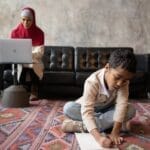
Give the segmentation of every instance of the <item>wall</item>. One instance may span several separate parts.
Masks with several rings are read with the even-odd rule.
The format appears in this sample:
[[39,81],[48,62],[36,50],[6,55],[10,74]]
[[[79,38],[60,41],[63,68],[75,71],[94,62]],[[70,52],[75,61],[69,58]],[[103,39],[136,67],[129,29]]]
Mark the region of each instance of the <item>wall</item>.
[[12,0],[0,0],[0,30],[1,28],[0,38],[8,37],[11,30],[14,27],[19,23],[20,19],[20,12],[21,8],[25,6],[29,6],[34,8],[36,12],[36,17],[37,23],[44,31],[46,40],[45,44],[50,45],[68,45],[76,47],[77,46],[100,46],[104,47],[113,46],[130,46],[134,48],[137,53],[150,53],[150,47],[149,49],[150,41],[150,0],[31,0]]

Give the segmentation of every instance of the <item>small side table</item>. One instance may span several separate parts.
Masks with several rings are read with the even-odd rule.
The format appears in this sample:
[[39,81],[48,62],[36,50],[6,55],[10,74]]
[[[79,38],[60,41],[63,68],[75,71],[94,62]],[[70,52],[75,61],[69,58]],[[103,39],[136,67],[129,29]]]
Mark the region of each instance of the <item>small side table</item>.
[[7,88],[3,91],[2,98],[2,105],[5,107],[25,107],[29,106],[29,95],[26,90],[23,86],[24,85],[19,85],[17,79],[17,64],[14,64],[14,85],[12,85]]

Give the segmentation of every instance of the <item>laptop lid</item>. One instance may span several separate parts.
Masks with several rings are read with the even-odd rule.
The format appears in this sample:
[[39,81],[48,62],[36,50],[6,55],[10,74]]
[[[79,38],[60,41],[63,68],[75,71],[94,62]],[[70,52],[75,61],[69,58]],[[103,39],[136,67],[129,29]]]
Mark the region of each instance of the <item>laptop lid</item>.
[[3,64],[9,63],[14,64],[31,63],[32,63],[32,40],[30,39],[0,39],[0,63]]

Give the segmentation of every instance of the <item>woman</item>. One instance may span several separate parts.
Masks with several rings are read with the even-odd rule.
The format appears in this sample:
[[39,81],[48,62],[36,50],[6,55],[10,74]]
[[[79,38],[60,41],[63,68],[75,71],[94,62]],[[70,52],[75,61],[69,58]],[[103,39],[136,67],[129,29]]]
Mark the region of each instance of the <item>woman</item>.
[[36,24],[35,12],[32,8],[26,7],[22,9],[21,14],[21,21],[18,26],[14,29],[12,30],[11,34],[11,38],[19,38],[24,39],[22,38],[28,39],[32,39],[32,46],[33,46],[32,50],[32,54],[33,64],[19,65],[18,66],[18,79],[20,83],[20,84],[27,85],[27,83],[30,83],[30,92],[31,90],[30,100],[36,100],[38,95],[38,83],[40,78],[41,80],[43,76],[43,72],[44,66],[43,68],[42,58],[44,51],[44,33]]

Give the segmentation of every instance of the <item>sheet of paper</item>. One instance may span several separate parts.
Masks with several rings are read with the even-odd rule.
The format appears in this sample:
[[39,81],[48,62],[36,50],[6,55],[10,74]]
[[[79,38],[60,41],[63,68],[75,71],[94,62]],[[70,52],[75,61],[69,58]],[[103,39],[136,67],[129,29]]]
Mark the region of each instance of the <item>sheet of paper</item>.
[[120,150],[117,148],[106,148],[100,147],[91,134],[87,133],[75,133],[77,140],[79,144],[81,150]]

